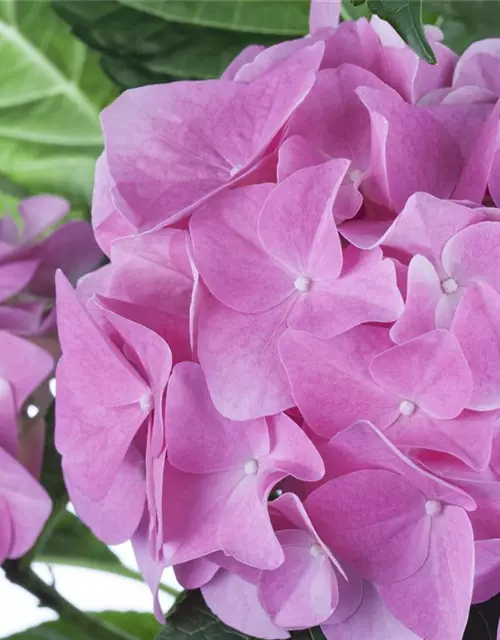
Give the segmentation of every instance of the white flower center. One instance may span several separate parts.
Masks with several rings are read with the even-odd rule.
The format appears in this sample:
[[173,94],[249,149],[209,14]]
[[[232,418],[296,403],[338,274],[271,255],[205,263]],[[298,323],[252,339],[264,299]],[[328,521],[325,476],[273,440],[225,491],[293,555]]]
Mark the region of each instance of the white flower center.
[[455,293],[458,289],[458,285],[455,279],[453,278],[449,278],[445,280],[441,283],[441,285],[442,289],[445,294],[450,294]]
[[400,403],[399,408],[399,410],[400,414],[407,417],[411,416],[414,412],[416,408],[416,404],[408,400],[404,400]]
[[298,277],[297,277],[294,283],[295,289],[300,292],[307,292],[309,289],[311,285],[311,279],[308,277],[304,276],[300,276]]
[[443,505],[440,501],[433,499],[428,499],[425,504],[425,508],[426,514],[432,517],[441,513],[443,509]]
[[349,179],[353,182],[356,182],[362,178],[363,172],[358,169],[354,169],[350,171],[349,170],[348,175]]
[[140,407],[143,412],[149,413],[153,408],[153,398],[151,393],[146,393],[141,397],[139,401]]
[[317,543],[313,543],[310,547],[310,554],[314,557],[318,557],[322,555],[323,551],[321,547]]
[[235,166],[231,168],[230,172],[230,176],[232,177],[241,170],[242,166],[240,163],[239,165],[235,165]]
[[249,476],[255,475],[258,473],[259,469],[259,464],[257,460],[255,459],[251,459],[245,463],[244,468],[245,474]]

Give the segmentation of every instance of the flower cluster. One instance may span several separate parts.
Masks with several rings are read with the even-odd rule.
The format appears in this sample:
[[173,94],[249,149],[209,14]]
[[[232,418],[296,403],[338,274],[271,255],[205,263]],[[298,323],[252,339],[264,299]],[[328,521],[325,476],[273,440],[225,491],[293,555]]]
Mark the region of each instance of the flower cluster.
[[58,278],[58,319],[63,355],[59,365],[56,439],[70,495],[80,517],[108,544],[132,539],[141,572],[155,594],[164,568],[172,565],[182,586],[201,589],[208,606],[228,625],[258,638],[288,638],[292,630],[320,625],[330,640],[461,640],[471,602],[483,601],[497,592],[500,578],[500,436],[496,422],[500,403],[500,208],[499,106],[500,44],[496,41],[477,42],[460,59],[439,42],[438,29],[428,29],[439,62],[434,68],[421,61],[382,20],[334,23],[338,3],[313,3],[310,36],[268,48],[247,48],[218,80],[150,86],[125,92],[101,116],[107,148],[97,165],[93,210],[95,236],[111,263],[82,279],[75,291],[61,274]]
[[58,350],[55,334],[54,289],[54,275],[57,268],[62,268],[74,282],[86,271],[97,267],[102,255],[87,223],[76,221],[61,226],[51,235],[46,235],[52,226],[60,222],[69,211],[69,203],[55,196],[42,195],[28,198],[20,202],[18,210],[13,216],[5,215],[0,219],[0,563],[7,558],[17,558],[25,554],[36,540],[51,510],[51,501],[36,479],[40,473],[44,443],[44,413],[52,398],[48,385],[48,378],[52,371]]

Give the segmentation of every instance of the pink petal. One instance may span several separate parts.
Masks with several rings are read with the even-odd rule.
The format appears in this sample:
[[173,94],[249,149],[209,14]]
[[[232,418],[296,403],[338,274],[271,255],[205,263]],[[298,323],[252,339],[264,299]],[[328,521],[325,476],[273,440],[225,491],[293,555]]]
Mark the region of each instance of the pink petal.
[[[349,577],[330,550],[319,537],[313,524],[299,497],[292,493],[283,493],[280,497],[272,501],[271,508],[272,517],[274,526],[280,530],[290,529],[290,525],[294,525],[294,532],[299,530],[307,532],[314,542],[328,558],[343,579],[342,585],[349,579],[352,572],[349,567]],[[344,601],[347,593],[343,590],[342,595]],[[343,607],[347,604],[343,602]]]
[[156,618],[161,624],[165,624],[165,618],[158,597],[160,584],[164,569],[164,563],[162,559],[157,559],[152,557],[149,551],[148,524],[148,520],[146,512],[145,512],[138,528],[132,538],[132,544],[134,553],[138,567],[146,583],[150,589],[153,597],[153,607]]
[[335,610],[331,616],[322,625],[331,625],[343,622],[352,616],[359,607],[363,597],[363,581],[355,571],[344,562],[345,576],[344,581],[340,578],[338,582],[339,590],[339,601]]
[[35,240],[41,233],[46,232],[49,228],[62,220],[70,212],[70,203],[66,200],[57,196],[45,195],[40,195],[27,198],[21,201],[18,207],[23,223],[22,242],[26,243]]
[[[184,473],[167,464],[165,468],[164,513],[164,552],[173,564],[183,563],[219,550],[239,561],[254,567],[269,569],[276,568],[283,560],[283,553],[272,528],[267,508],[268,494],[273,484],[283,478],[285,474],[280,473],[269,479],[269,473],[247,476],[244,469],[217,473],[196,475]],[[261,488],[261,484],[269,484],[272,479],[271,486]]]
[[34,260],[22,260],[11,262],[7,262],[0,266],[0,301],[4,301],[9,298],[21,292],[29,283],[37,269],[39,262]]
[[[120,352],[104,335],[79,303],[74,292],[62,274],[58,274],[58,329],[64,355],[58,366],[57,376],[58,388],[56,446],[62,454],[71,456],[73,468],[73,483],[78,482],[80,490],[97,500],[105,496],[132,440],[148,413],[148,406],[141,407],[141,399],[150,398],[150,390],[144,381]],[[112,440],[113,448],[108,445]]]
[[390,333],[392,339],[397,343],[403,343],[430,331],[436,328],[435,318],[436,314],[436,306],[443,296],[440,279],[429,259],[417,254],[411,261],[408,270],[408,290],[403,313],[394,324]]
[[234,472],[198,475],[185,473],[178,470],[167,462],[164,469],[163,548],[165,557],[170,564],[179,564],[204,556],[219,550],[218,531],[221,515],[234,487]]
[[96,240],[104,253],[109,256],[111,251],[111,245],[117,239],[132,235],[137,229],[117,208],[112,195],[115,188],[114,183],[111,177],[105,152],[98,159],[96,165],[94,187],[92,201],[92,224]]
[[298,134],[290,136],[280,145],[279,150],[277,174],[279,183],[294,173],[302,169],[312,166],[320,164],[329,160],[329,156],[323,152],[314,144],[308,139]]
[[442,419],[450,419],[456,417],[469,403],[473,386],[471,373],[467,361],[457,340],[450,332],[442,330],[434,330],[410,341],[392,348],[376,356],[370,364],[370,374],[377,383],[403,400],[410,400],[432,417]]
[[419,640],[419,638],[408,629],[395,617],[389,611],[378,594],[374,584],[370,582],[365,581],[363,585],[363,598],[360,605],[351,617],[339,624],[331,625],[327,623],[323,624],[322,628],[327,640],[380,640],[396,639],[401,640]]
[[261,77],[266,73],[305,47],[315,42],[325,40],[319,34],[318,37],[314,36],[307,40],[301,38],[283,41],[269,47],[264,47],[253,60],[245,63],[236,73],[234,80],[237,82],[250,83]]
[[20,408],[16,403],[14,390],[11,384],[3,377],[0,383],[0,447],[15,459],[19,459],[19,449],[20,429],[18,423],[18,415]]
[[219,569],[219,566],[208,558],[198,558],[186,563],[179,564],[174,567],[176,579],[186,589],[196,589],[201,587],[211,581]]
[[[433,117],[422,110],[405,103],[389,93],[363,87],[356,92],[371,113],[377,113],[389,123],[386,151],[390,193],[394,209],[398,211],[403,208],[409,196],[415,192],[424,191],[443,198],[449,197],[458,180],[462,166],[460,151],[457,144],[444,128]],[[408,150],[411,146],[412,152],[408,156]],[[428,140],[434,141],[431,147]]]
[[335,68],[345,63],[351,64],[371,71],[378,77],[382,76],[382,62],[380,54],[381,44],[379,39],[367,19],[363,17],[357,20],[342,21],[331,35],[325,40],[325,52],[321,69]]
[[[137,325],[141,325],[159,336],[170,347],[173,363],[192,359],[192,352],[189,331],[189,321],[188,310],[184,313],[177,312],[173,303],[170,312],[159,309],[154,304],[155,314],[150,313],[152,306],[133,303],[102,296],[99,296],[101,306],[105,306],[110,312],[123,317]],[[165,295],[163,302],[171,297]]]
[[484,221],[470,226],[458,232],[445,245],[442,256],[443,266],[449,275],[455,279],[462,287],[473,283],[479,280],[485,282],[495,289],[500,292],[499,280],[500,276],[500,224],[496,221]]
[[116,297],[146,306],[154,306],[159,309],[180,315],[188,314],[190,300],[193,284],[193,279],[187,250],[188,236],[187,232],[179,229],[162,229],[155,232],[118,240],[113,245],[111,252],[113,271],[110,277],[111,296]]
[[451,330],[458,340],[468,362],[472,375],[474,385],[472,394],[467,407],[481,411],[500,408],[500,372],[497,365],[500,354],[500,342],[498,334],[498,329],[500,321],[500,296],[487,284],[479,282],[466,291],[460,303],[451,326]]
[[44,302],[27,302],[17,304],[14,306],[7,306],[5,305],[0,307],[0,328],[22,336],[28,336],[39,335],[44,332],[43,326],[47,319],[46,315],[46,306]]
[[458,183],[453,192],[452,197],[456,200],[468,200],[476,202],[481,202],[483,201],[495,155],[497,134],[499,130],[500,101],[498,101],[495,107],[485,122],[477,137],[475,144],[467,158]]
[[264,249],[258,236],[257,227],[259,213],[266,199],[272,191],[272,186],[267,184],[240,188],[218,196],[200,207],[193,216],[190,225],[195,263],[205,283],[215,297],[228,307],[240,312],[253,313],[268,310],[286,299],[295,292],[293,285],[294,278],[283,270]]
[[498,71],[500,67],[500,40],[492,38],[478,41],[469,46],[459,59],[455,71],[453,85],[458,87],[470,85],[485,87],[497,95],[500,95],[500,83],[498,77]]
[[55,297],[55,274],[58,269],[62,270],[70,282],[74,285],[81,276],[98,267],[103,257],[100,249],[97,244],[91,227],[85,220],[71,220],[54,232],[35,248],[33,255],[39,259],[40,263],[29,285],[29,292],[35,296],[48,297]]
[[[167,220],[172,223],[188,214],[192,207],[231,183],[233,172],[247,171],[260,156],[310,90],[323,53],[323,45],[318,43],[302,49],[250,84],[235,83],[227,80],[214,80],[199,82],[182,82],[144,87],[126,92],[103,112],[102,118],[109,169],[120,197],[117,202],[122,213],[140,228],[151,228]],[[138,113],[141,125],[136,126]],[[269,102],[271,93],[276,99]]]
[[491,169],[488,186],[491,195],[497,207],[500,207],[500,151],[497,150],[496,154],[495,154]]
[[438,451],[455,456],[474,469],[480,471],[486,468],[490,460],[493,432],[493,417],[487,414],[468,411],[463,411],[460,415],[451,420],[437,420],[418,412],[406,420],[397,420],[386,432],[387,437],[398,446]]
[[182,471],[197,473],[209,473],[242,467],[249,460],[265,455],[269,452],[269,439],[267,427],[264,419],[236,423],[223,417],[216,409],[210,397],[202,369],[198,364],[185,362],[175,366],[167,391],[166,432],[169,462]]
[[328,459],[328,469],[330,477],[367,469],[383,469],[392,471],[405,477],[427,498],[463,507],[468,510],[474,510],[477,506],[475,501],[470,495],[454,484],[445,481],[416,464],[398,450],[378,429],[368,422],[359,420],[348,429],[337,435],[331,440],[328,450],[323,453]]
[[7,502],[10,515],[12,530],[12,540],[8,553],[8,558],[18,558],[22,556],[33,546],[50,514],[52,507],[50,498],[41,486],[21,464],[0,448],[0,492],[3,498]]
[[389,471],[367,471],[355,472],[332,480],[312,492],[306,501],[305,506],[321,537],[330,548],[334,549],[363,577],[381,582],[400,580],[412,574],[424,563],[428,553],[430,521],[425,512],[425,497],[405,478]]
[[2,361],[0,365],[0,376],[8,381],[13,388],[16,407],[18,412],[26,400],[44,381],[54,368],[54,360],[48,352],[29,341],[4,331],[0,331],[0,352],[2,356]]
[[163,409],[163,398],[172,367],[172,355],[168,344],[157,334],[148,328],[125,317],[113,311],[113,300],[110,305],[107,299],[95,296],[95,305],[100,310],[108,325],[108,335],[112,335],[116,345],[123,341],[123,349],[127,359],[135,365],[149,384],[153,395],[151,402],[154,408],[154,419],[152,437],[152,455],[158,456],[163,448],[164,440]]
[[219,540],[224,553],[249,566],[269,570],[275,569],[284,562],[284,553],[273,529],[269,515],[267,501],[268,495],[274,483],[283,478],[286,474],[275,474],[275,478],[266,478],[268,485],[262,499],[258,494],[256,483],[252,478],[243,480],[232,493],[228,499],[219,521]]
[[275,623],[287,629],[303,628],[318,625],[331,615],[338,602],[338,588],[336,576],[327,556],[322,553],[313,556],[314,538],[304,531],[296,530],[284,530],[277,533],[278,539],[282,545],[285,555],[285,559],[282,565],[273,571],[263,572],[259,581],[259,598]]
[[264,45],[249,45],[238,54],[225,70],[221,76],[222,79],[227,80],[235,80],[236,75],[243,66],[254,61],[258,54],[265,50]]
[[369,71],[358,66],[337,63],[335,69],[327,69],[320,71],[315,84],[307,98],[294,114],[289,125],[290,135],[298,134],[306,137],[314,147],[330,158],[346,158],[352,161],[351,170],[363,171],[367,169],[370,157],[370,115],[354,90],[361,86],[394,93],[383,82]]
[[380,585],[380,595],[392,613],[410,629],[420,637],[424,637],[429,640],[455,640],[462,637],[467,621],[472,594],[474,565],[474,547],[472,530],[468,516],[463,510],[457,507],[447,506],[443,513],[432,517],[432,528],[428,558],[421,568],[413,575],[396,583]]
[[100,500],[93,500],[79,490],[77,486],[72,482],[72,473],[71,462],[63,459],[63,467],[65,474],[65,479],[71,501],[78,515],[89,527],[96,537],[108,544],[118,544],[128,541],[138,528],[144,508],[145,500],[145,483],[143,465],[140,457],[135,448],[131,448],[127,453],[115,477],[108,493]]
[[333,279],[339,275],[342,267],[342,260],[340,240],[331,214],[334,199],[348,166],[347,161],[333,160],[323,164],[303,169],[277,185],[266,200],[259,217],[259,237],[266,250],[289,274],[292,278],[300,276],[320,280],[326,277]]
[[323,460],[317,449],[301,428],[290,418],[283,413],[265,418],[269,429],[269,436],[271,447],[269,458],[274,469],[283,471],[301,480],[308,481],[316,481],[321,479],[325,472]]
[[209,583],[202,587],[203,596],[207,605],[216,616],[229,626],[243,633],[262,638],[272,640],[289,638],[290,636],[288,632],[274,624],[260,602],[257,593],[257,586],[235,574],[220,570]]
[[8,504],[4,498],[0,496],[0,520],[1,524],[0,529],[0,562],[4,562],[8,555],[12,544],[13,534],[13,523],[12,523]]
[[375,249],[369,252],[363,252],[350,246],[344,253],[344,266],[342,274],[338,279],[326,279],[317,283],[313,281],[311,291],[299,299],[289,315],[288,327],[322,337],[328,338],[342,333],[364,322],[388,322],[396,319],[403,311],[403,302],[397,286],[395,268],[391,260],[383,259],[381,250]]
[[479,209],[471,209],[456,203],[436,198],[426,193],[417,193],[410,197],[404,209],[382,239],[381,244],[396,250],[411,259],[416,253],[426,257],[436,268],[440,268],[441,257],[443,249],[450,238],[462,229],[484,219],[484,213]]
[[500,576],[500,539],[492,539],[488,540],[475,540],[475,563],[474,590],[472,600],[473,603],[484,602],[497,595]]
[[392,346],[386,328],[362,326],[326,341],[311,337],[297,331],[287,330],[279,342],[280,354],[290,381],[294,398],[305,420],[317,434],[327,438],[349,427],[361,415],[370,415],[375,419],[381,417],[385,427],[397,417],[397,406],[395,398],[375,385],[368,373],[368,365],[375,355]]
[[277,342],[286,327],[288,307],[285,303],[261,314],[245,315],[227,308],[205,292],[200,303],[198,322],[197,351],[199,360],[205,373],[212,400],[220,413],[231,420],[247,420],[274,414],[291,407],[293,403],[286,374],[278,355]]
[[[411,103],[416,103],[427,93],[437,88],[451,85],[454,66],[458,56],[450,50],[437,42],[431,42],[439,63],[431,65],[423,61],[407,46],[403,40],[388,23],[374,15],[369,22],[380,38],[383,45],[381,49],[384,61],[385,74],[382,76],[386,82],[400,93],[404,99]],[[427,37],[431,37],[426,27]]]

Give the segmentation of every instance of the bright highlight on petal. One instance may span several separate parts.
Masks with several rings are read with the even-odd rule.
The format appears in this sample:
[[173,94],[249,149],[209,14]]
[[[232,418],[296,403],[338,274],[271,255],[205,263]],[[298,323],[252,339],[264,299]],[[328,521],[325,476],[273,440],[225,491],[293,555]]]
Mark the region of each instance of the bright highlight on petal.
[[259,469],[259,464],[257,460],[253,459],[248,461],[247,461],[244,466],[244,470],[246,475],[250,476],[255,475],[258,473]]
[[416,404],[408,400],[403,400],[400,404],[398,409],[400,414],[406,417],[410,416],[414,413],[416,409]]
[[304,276],[300,276],[295,279],[294,285],[295,289],[300,292],[307,292],[310,288],[312,283],[310,278]]
[[425,504],[425,508],[426,514],[432,517],[441,514],[443,510],[443,505],[439,500],[430,499]]
[[445,294],[450,294],[455,293],[458,289],[458,285],[456,281],[452,278],[448,278],[441,283],[442,288]]

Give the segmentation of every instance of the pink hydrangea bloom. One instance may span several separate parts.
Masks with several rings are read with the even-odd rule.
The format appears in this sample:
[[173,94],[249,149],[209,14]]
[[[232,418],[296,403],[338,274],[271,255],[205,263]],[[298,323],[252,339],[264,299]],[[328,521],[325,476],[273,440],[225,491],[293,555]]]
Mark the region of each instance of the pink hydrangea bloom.
[[[0,350],[1,354],[0,375],[0,563],[7,558],[17,558],[25,554],[35,542],[51,510],[51,501],[47,494],[23,463],[24,451],[30,432],[23,432],[21,418],[27,400],[49,375],[53,367],[53,360],[47,352],[24,339],[4,331],[0,331]],[[31,460],[36,468],[41,460],[34,461],[32,452]],[[34,452],[38,459],[41,452]]]
[[21,227],[7,214],[0,219],[0,309],[0,327],[22,335],[38,335],[53,331],[55,327],[55,315],[51,312],[55,296],[54,279],[55,271],[60,267],[74,283],[83,275],[98,266],[102,255],[94,239],[90,226],[86,222],[74,220],[62,225],[49,235],[50,228],[60,223],[70,210],[69,202],[59,197],[40,194],[21,201],[18,207]]
[[92,216],[95,236],[111,263],[81,279],[74,291],[61,274],[58,279],[58,316],[63,355],[58,371],[57,443],[71,497],[80,516],[107,543],[131,539],[142,574],[155,597],[155,614],[163,618],[157,596],[163,568],[173,565],[179,581],[188,589],[200,588],[208,607],[228,625],[257,638],[288,638],[293,630],[320,625],[328,640],[461,640],[470,605],[496,595],[500,571],[500,440],[497,420],[500,407],[499,276],[500,200],[498,43],[476,43],[460,59],[440,43],[439,29],[427,29],[439,63],[430,68],[380,19],[338,23],[339,3],[313,2],[310,36],[269,47],[244,49],[218,81],[173,83],[126,92],[102,114],[106,148],[97,166]]

